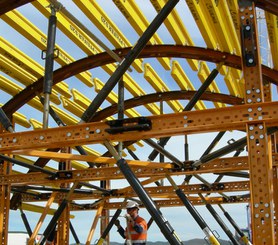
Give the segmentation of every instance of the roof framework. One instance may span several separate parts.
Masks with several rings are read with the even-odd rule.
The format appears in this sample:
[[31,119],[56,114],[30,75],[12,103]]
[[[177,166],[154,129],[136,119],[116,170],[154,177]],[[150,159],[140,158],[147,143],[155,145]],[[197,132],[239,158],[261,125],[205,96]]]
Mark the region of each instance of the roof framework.
[[[113,0],[117,13],[111,12],[99,3],[91,0],[73,0],[74,5],[62,6],[57,1],[43,0],[2,0],[0,4],[1,24],[8,29],[7,33],[1,33],[0,44],[0,85],[3,96],[1,113],[2,131],[0,138],[1,178],[0,210],[1,244],[7,244],[9,209],[29,210],[41,213],[40,221],[44,221],[46,214],[55,211],[50,209],[52,203],[61,204],[43,234],[46,240],[55,226],[57,231],[56,244],[69,244],[69,230],[74,231],[70,225],[71,211],[96,210],[96,215],[86,242],[90,243],[100,216],[104,216],[100,222],[102,235],[98,242],[109,241],[107,234],[117,214],[110,220],[110,209],[123,209],[126,199],[137,199],[142,207],[146,208],[170,244],[180,244],[172,229],[163,223],[163,216],[155,207],[185,206],[208,237],[211,244],[220,244],[195,209],[196,205],[249,203],[251,211],[252,244],[277,244],[278,183],[277,174],[277,146],[276,137],[278,117],[277,91],[278,77],[278,64],[275,58],[278,54],[278,5],[275,0],[255,1],[217,1],[211,0],[161,1],[151,0],[149,4],[154,8],[154,20],[148,21],[148,13],[139,2]],[[256,19],[256,7],[265,11],[266,25],[273,67],[268,64],[261,64],[260,43]],[[210,145],[198,160],[192,159],[188,136],[215,132]],[[201,37],[200,45],[195,44],[197,40],[178,11],[177,5],[188,9]],[[167,150],[171,137],[184,136],[184,160]],[[232,139],[224,147],[216,147],[226,131],[234,133],[236,140]],[[53,27],[47,31],[30,14],[29,9],[36,11],[36,17]],[[34,231],[29,231],[31,245],[40,228],[38,223]],[[88,28],[92,23],[102,39],[98,39]],[[43,62],[29,50],[45,55]],[[113,184],[118,180],[125,180],[120,187],[115,188]],[[119,17],[130,29],[123,29]],[[148,160],[144,159],[145,151],[149,151]],[[230,239],[236,244],[229,232],[225,231]],[[212,183],[211,174],[218,176]],[[38,203],[43,201],[43,210]]]

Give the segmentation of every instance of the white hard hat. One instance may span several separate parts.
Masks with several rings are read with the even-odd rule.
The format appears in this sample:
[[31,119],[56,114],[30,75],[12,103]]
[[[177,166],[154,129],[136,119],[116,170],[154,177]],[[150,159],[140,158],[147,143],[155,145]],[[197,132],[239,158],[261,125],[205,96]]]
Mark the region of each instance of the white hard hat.
[[137,202],[133,201],[128,201],[126,207],[127,209],[131,208],[135,208],[135,207],[139,209],[139,204]]

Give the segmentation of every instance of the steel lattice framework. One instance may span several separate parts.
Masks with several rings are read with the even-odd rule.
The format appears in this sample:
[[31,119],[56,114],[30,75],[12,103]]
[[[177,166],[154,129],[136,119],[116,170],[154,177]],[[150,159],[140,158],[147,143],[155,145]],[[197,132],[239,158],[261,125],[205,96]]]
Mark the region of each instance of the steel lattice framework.
[[[157,16],[149,23],[139,1],[112,0],[122,19],[130,25],[131,31],[139,37],[135,45],[127,37],[129,32],[113,22],[114,14],[92,0],[73,0],[77,13],[72,14],[58,0],[0,0],[1,25],[8,26],[15,37],[30,42],[31,48],[42,51],[45,67],[28,55],[30,50],[21,51],[25,45],[17,44],[4,32],[0,38],[0,89],[4,96],[8,95],[1,108],[0,163],[1,177],[0,210],[1,244],[7,244],[9,209],[29,210],[41,213],[40,221],[44,220],[47,213],[55,212],[49,208],[53,202],[60,204],[43,234],[40,244],[44,244],[53,229],[57,231],[55,244],[69,244],[69,238],[71,211],[97,210],[86,244],[90,243],[100,216],[104,216],[100,222],[102,236],[97,243],[109,242],[108,233],[117,217],[109,218],[111,209],[121,210],[127,198],[139,199],[141,206],[147,209],[170,244],[181,244],[173,229],[163,222],[163,216],[156,207],[168,207],[185,206],[207,236],[210,244],[219,244],[207,225],[194,207],[196,205],[206,205],[213,214],[212,205],[248,203],[251,209],[252,244],[278,244],[277,219],[278,195],[277,156],[278,103],[273,94],[278,84],[278,64],[275,58],[278,54],[278,3],[274,0],[231,0],[227,1],[205,0],[186,0],[181,3],[177,0],[150,0]],[[260,8],[265,14],[270,51],[273,58],[273,67],[262,66],[256,19],[256,8]],[[197,161],[188,158],[187,136],[212,132],[217,134],[204,154]],[[177,9],[176,4],[187,7],[205,45],[196,46]],[[170,138],[181,135],[185,137],[185,159],[181,160],[169,152],[165,146]],[[217,150],[213,149],[226,131],[241,132],[245,136]],[[41,31],[39,24],[28,20],[28,8],[35,11],[48,25],[48,30]],[[152,150],[147,161],[134,153],[137,146]],[[167,29],[167,33],[174,41],[164,42],[157,29],[162,25]],[[30,117],[24,108],[29,108],[43,115],[42,122]],[[28,230],[30,237],[28,244],[33,244],[40,228],[39,221],[34,231]],[[92,23],[104,37],[101,41],[86,26]],[[125,180],[130,184],[113,189],[113,180]],[[76,88],[83,87],[95,95],[92,100]],[[93,74],[101,69],[108,81],[103,82]],[[58,37],[67,37],[71,44],[58,46]],[[207,173],[219,176],[213,183],[206,179]],[[250,244],[245,235],[238,231],[244,244]],[[183,184],[175,184],[175,178],[184,176]],[[233,243],[238,244],[230,233],[223,228]],[[221,180],[226,176],[234,176],[232,181]],[[58,124],[48,125],[50,116]],[[160,76],[163,72],[169,76],[165,81]],[[86,25],[82,23],[81,14],[86,16]],[[28,171],[17,170],[18,166],[25,167]],[[247,156],[240,155],[246,148]],[[44,202],[44,210],[38,203]],[[145,88],[139,80],[144,79]],[[200,181],[192,183],[191,178]],[[74,89],[70,79],[74,79]]]

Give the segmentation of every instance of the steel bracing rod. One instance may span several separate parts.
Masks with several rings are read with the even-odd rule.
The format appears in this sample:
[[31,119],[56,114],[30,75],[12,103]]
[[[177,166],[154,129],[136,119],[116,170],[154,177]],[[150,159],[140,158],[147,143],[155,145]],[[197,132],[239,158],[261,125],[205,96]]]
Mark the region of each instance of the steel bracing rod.
[[14,158],[11,158],[7,156],[0,154],[0,159],[5,160],[3,161],[8,161],[18,165],[29,169],[35,171],[37,171],[48,174],[48,175],[55,176],[56,174],[56,173],[49,170],[44,169],[40,167],[26,163],[25,163]]
[[[240,155],[240,153],[245,149],[243,148],[238,148],[233,156],[234,157],[236,157]],[[214,182],[215,183],[222,181],[221,180],[224,176],[224,174],[219,174],[219,175]]]
[[49,223],[46,228],[42,235],[38,244],[41,245],[43,245],[43,242],[48,238],[55,227],[57,223],[58,220],[65,209],[68,203],[68,201],[71,195],[74,191],[78,183],[75,182],[71,188],[67,195],[62,201],[59,205],[58,209],[57,209]]
[[[118,106],[117,104],[118,112],[118,119],[123,119],[124,117],[124,82],[121,78],[118,84]],[[121,157],[122,157],[123,143],[124,142],[118,142],[118,152],[120,156]]]
[[249,178],[249,173],[247,172],[237,171],[235,172],[227,172],[221,173],[221,175],[228,176],[243,178]]
[[[66,125],[59,116],[53,109],[49,104],[49,113],[53,119],[57,124],[59,126],[66,126]],[[81,146],[75,146],[76,150],[82,155],[88,155],[85,149]],[[44,104],[45,101],[44,98],[39,95],[38,96],[42,104]],[[87,162],[90,167],[95,167],[95,164],[91,162]]]
[[109,223],[101,235],[101,236],[97,242],[94,244],[99,245],[100,245],[104,243],[106,237],[110,231],[113,226],[115,222],[118,218],[120,215],[122,211],[122,209],[117,209],[110,221]]
[[19,208],[21,215],[21,217],[23,221],[24,225],[29,236],[30,238],[33,232],[32,231],[29,223],[26,216],[21,207]]
[[146,140],[142,140],[150,146],[154,148],[154,149],[168,158],[172,161],[177,165],[180,167],[183,167],[184,164],[178,159],[162,147],[157,143],[150,139],[144,139]]
[[93,185],[89,183],[83,182],[79,182],[79,184],[84,186],[98,190],[104,193],[109,195],[110,193],[111,195],[111,190],[108,190],[104,188],[98,187],[100,186]]
[[[122,61],[122,58],[120,57],[114,52],[104,43],[96,36],[84,25],[73,15],[58,1],[56,0],[50,0],[51,3],[62,13],[73,22],[93,40],[105,50],[115,61],[120,62]],[[130,71],[132,71],[131,68]]]
[[169,242],[172,245],[179,245],[183,244],[180,240],[176,234],[174,230],[169,223],[163,216],[162,214],[157,208],[154,202],[145,190],[127,163],[124,159],[120,159],[118,154],[114,147],[108,142],[104,142],[104,144],[117,161],[117,165],[134,191],[137,195],[155,221],[158,226],[165,237]]
[[10,120],[7,116],[5,112],[3,110],[1,106],[0,108],[0,119],[1,123],[6,130],[12,133],[14,132],[13,126]]
[[73,226],[71,222],[70,223],[70,230],[74,238],[77,245],[80,244],[80,241],[77,235]]
[[134,47],[131,49],[125,58],[119,65],[115,71],[105,84],[100,92],[96,96],[95,98],[83,114],[80,123],[87,122],[94,116],[99,107],[121,78],[146,45],[150,39],[163,22],[179,1],[180,0],[169,0],[150,24],[145,31],[138,40]]
[[[238,149],[241,149],[245,147],[247,143],[247,138],[245,137],[242,138],[236,141],[213,152],[208,154],[196,161],[192,164],[192,167],[195,168],[199,167],[201,164],[205,163],[222,156],[234,151]],[[277,131],[278,131],[278,127],[267,128],[267,134],[270,135]]]
[[214,208],[213,208],[211,204],[207,203],[205,199],[201,193],[198,193],[198,194],[204,203],[205,203],[206,207],[211,214],[220,226],[222,229],[226,234],[234,245],[240,245],[240,244],[236,239],[230,230],[226,225],[219,215],[217,213]]
[[45,61],[45,74],[44,79],[43,90],[45,101],[44,101],[43,122],[43,127],[44,129],[48,128],[49,110],[50,100],[50,96],[52,89],[53,79],[54,57],[55,44],[56,32],[57,23],[56,10],[54,6],[50,5],[51,10],[51,14],[49,18],[48,31],[47,43],[47,47]]
[[173,180],[169,175],[166,175],[167,178],[170,183],[174,188],[177,195],[183,203],[189,212],[195,220],[199,226],[208,238],[211,244],[214,245],[220,245],[220,244],[217,239],[213,234],[213,233],[209,227],[201,216],[195,208],[190,201],[183,192],[176,184]]
[[216,135],[214,139],[202,155],[201,157],[202,157],[210,153],[212,150],[218,143],[223,136],[224,136],[225,132],[226,131],[221,131],[223,132],[220,132]]
[[233,227],[235,228],[236,232],[237,232],[244,243],[244,244],[248,245],[252,245],[250,241],[249,242],[248,238],[240,228],[234,220],[230,215],[223,207],[221,204],[218,204],[218,205],[223,212],[223,213]]
[[[184,111],[189,111],[193,109],[193,108],[204,93],[219,73],[220,68],[221,68],[223,64],[222,62],[217,65],[217,66],[209,75],[204,82],[196,92],[195,94],[190,100],[183,110]],[[154,149],[149,156],[149,158],[152,162],[155,159],[158,153],[159,152],[155,149]],[[166,138],[161,138],[161,139],[159,144],[165,146],[170,139],[172,137],[164,137]]]

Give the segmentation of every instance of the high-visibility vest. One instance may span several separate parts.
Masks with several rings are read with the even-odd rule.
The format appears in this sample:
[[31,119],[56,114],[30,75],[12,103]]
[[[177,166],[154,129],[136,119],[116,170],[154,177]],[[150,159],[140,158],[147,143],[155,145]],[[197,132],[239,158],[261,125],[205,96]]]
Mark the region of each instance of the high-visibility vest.
[[128,228],[126,228],[125,233],[126,238],[128,239],[129,237],[130,236],[126,233],[129,231],[132,242],[132,244],[141,244],[146,243],[147,239],[147,225],[146,221],[142,218],[138,216],[135,219],[135,223],[136,223],[142,227],[143,229],[142,233],[139,233],[134,230],[134,228],[131,223],[128,224]]

